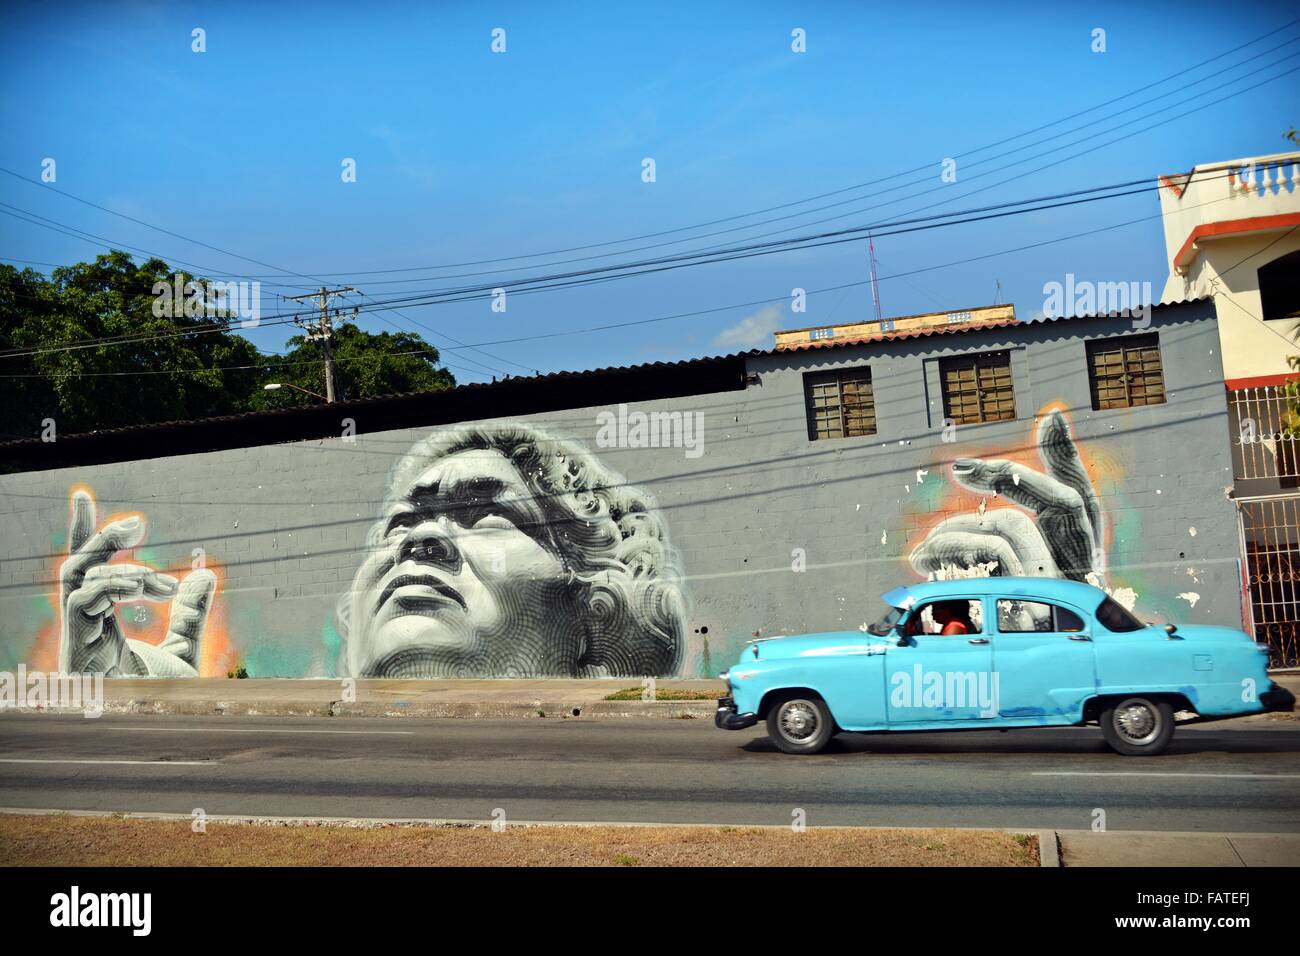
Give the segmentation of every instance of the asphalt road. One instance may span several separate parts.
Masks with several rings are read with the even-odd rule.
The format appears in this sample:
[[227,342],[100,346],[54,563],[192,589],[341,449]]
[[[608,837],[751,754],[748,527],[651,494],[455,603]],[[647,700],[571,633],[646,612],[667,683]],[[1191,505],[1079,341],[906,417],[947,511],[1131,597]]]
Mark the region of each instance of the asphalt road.
[[436,720],[138,716],[83,717],[9,714],[0,717],[0,807],[231,814],[490,820],[498,807],[512,820],[789,824],[794,808],[806,810],[808,825],[888,825],[1088,829],[1096,807],[1105,810],[1108,829],[1300,832],[1300,729],[1293,723],[1222,724],[1180,729],[1166,756],[1128,759],[1109,752],[1094,729],[841,736],[816,757],[792,757],[777,752],[757,729],[724,733],[703,720],[630,719]]

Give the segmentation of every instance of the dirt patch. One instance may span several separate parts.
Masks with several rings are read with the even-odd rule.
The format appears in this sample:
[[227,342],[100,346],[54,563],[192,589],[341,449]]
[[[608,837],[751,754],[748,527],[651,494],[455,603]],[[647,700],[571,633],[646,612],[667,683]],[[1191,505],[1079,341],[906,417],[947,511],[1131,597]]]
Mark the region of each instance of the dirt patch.
[[[709,691],[656,688],[652,701],[700,701],[715,700],[722,695],[720,690]],[[642,688],[625,688],[605,696],[602,700],[609,701],[641,701],[645,692]]]
[[53,815],[0,815],[0,840],[7,866],[218,866],[223,865],[318,866],[331,865],[514,866],[1039,866],[1037,837],[997,831],[838,829],[811,828],[799,833],[784,828],[706,827],[509,826],[497,833],[488,826],[289,824],[261,824],[208,821],[204,833],[194,833],[189,822]]

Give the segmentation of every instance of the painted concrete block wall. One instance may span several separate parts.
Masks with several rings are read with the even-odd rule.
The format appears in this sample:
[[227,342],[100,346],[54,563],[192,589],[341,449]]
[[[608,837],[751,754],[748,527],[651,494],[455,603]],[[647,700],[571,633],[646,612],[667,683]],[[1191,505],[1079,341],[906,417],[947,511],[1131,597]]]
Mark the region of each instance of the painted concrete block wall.
[[[0,477],[0,667],[55,668],[73,656],[113,672],[218,676],[242,665],[254,676],[462,675],[466,676],[712,674],[729,664],[751,636],[858,627],[880,615],[880,592],[934,573],[1053,573],[1095,580],[1147,618],[1241,626],[1236,516],[1232,501],[1226,411],[1212,302],[1155,310],[1168,403],[1100,413],[1091,409],[1084,341],[1135,333],[1128,319],[1055,322],[833,349],[756,355],[748,363],[759,382],[737,391],[621,406],[594,393],[592,407],[435,429],[380,430],[362,419],[354,436]],[[1017,420],[944,430],[936,361],[949,354],[1011,349],[1016,387]],[[804,400],[804,372],[866,365],[871,369],[879,433],[868,437],[810,442]],[[83,554],[95,529],[116,535],[114,558],[91,576],[103,598],[87,617],[61,613],[71,585],[58,583],[70,546]],[[1044,479],[1044,445],[1074,453],[1095,499],[1091,523],[1080,524],[1060,481]],[[646,447],[637,413],[664,415],[666,447]],[[518,477],[533,503],[495,513],[500,489]],[[400,493],[417,488],[416,503],[385,499],[394,480]],[[1038,515],[1024,501],[1031,492],[1051,499]],[[402,564],[435,570],[398,580]],[[1076,546],[1093,524],[1095,548]],[[394,507],[393,528],[373,526]],[[515,449],[514,465],[493,449]]]

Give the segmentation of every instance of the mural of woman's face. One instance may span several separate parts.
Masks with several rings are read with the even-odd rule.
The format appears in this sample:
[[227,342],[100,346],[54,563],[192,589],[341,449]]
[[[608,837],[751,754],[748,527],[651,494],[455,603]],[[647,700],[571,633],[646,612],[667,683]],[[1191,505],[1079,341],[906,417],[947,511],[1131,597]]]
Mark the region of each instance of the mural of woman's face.
[[545,516],[516,467],[497,450],[471,449],[434,461],[410,486],[386,515],[382,545],[366,559],[356,578],[348,650],[349,669],[357,676],[417,677],[570,673],[580,647],[578,628],[555,627],[558,620],[571,620],[571,576],[545,535]]

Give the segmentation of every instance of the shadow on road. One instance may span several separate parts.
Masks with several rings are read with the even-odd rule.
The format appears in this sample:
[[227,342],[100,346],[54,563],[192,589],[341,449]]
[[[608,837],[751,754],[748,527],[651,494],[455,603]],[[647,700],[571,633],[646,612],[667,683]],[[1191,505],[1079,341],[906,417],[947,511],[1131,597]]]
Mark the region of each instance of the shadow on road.
[[[841,733],[834,738],[820,756],[921,755],[962,754],[1067,755],[1116,754],[1104,743],[1097,729],[1053,728],[1039,730],[938,732],[926,731],[908,732],[896,731],[871,734]],[[1300,735],[1272,730],[1244,731],[1183,730],[1174,737],[1163,756],[1219,753],[1224,754],[1281,754],[1300,753]],[[780,753],[768,737],[754,737],[738,749],[751,753]]]

